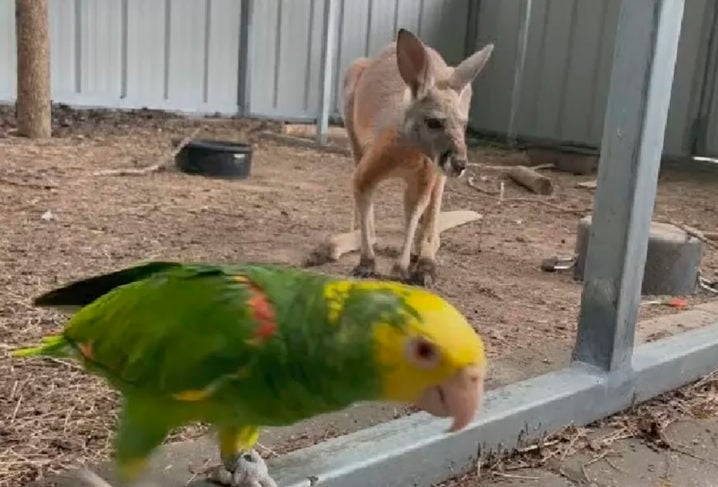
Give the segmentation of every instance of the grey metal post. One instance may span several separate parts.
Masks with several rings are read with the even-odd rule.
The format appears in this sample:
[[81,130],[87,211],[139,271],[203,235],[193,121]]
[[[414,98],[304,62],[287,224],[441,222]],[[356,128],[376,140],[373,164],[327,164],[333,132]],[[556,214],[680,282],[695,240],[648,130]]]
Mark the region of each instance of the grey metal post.
[[691,135],[690,156],[708,155],[708,127],[714,98],[716,94],[716,82],[718,82],[718,40],[718,5],[714,2],[707,2],[706,7],[703,29],[708,31],[705,51],[699,49],[699,54],[705,61],[702,68],[703,74],[699,83],[696,117],[691,127]]
[[337,12],[338,4],[338,0],[326,0],[324,13],[322,47],[322,79],[320,98],[319,114],[317,121],[317,139],[318,143],[323,145],[327,143],[329,115],[331,110],[333,68],[336,46]]
[[478,38],[478,29],[480,20],[481,4],[481,0],[470,0],[468,3],[467,24],[464,42],[464,57],[467,57],[474,53],[477,48]]
[[252,28],[253,0],[242,0],[241,4],[240,23],[240,34],[239,47],[237,99],[241,115],[246,116],[251,113],[251,109],[250,105],[251,101],[251,69],[253,58],[253,41]]
[[507,139],[510,144],[515,144],[517,136],[516,131],[516,116],[518,111],[520,99],[520,94],[523,83],[523,74],[528,46],[529,31],[531,20],[532,0],[525,0],[524,14],[518,32],[518,49],[514,72],[514,77],[511,98],[511,102],[509,119],[507,131]]
[[641,294],[641,288],[661,157],[685,0],[622,0],[620,11],[598,172],[598,185],[595,197],[576,345],[573,359],[609,370],[630,368],[633,350],[634,334]]

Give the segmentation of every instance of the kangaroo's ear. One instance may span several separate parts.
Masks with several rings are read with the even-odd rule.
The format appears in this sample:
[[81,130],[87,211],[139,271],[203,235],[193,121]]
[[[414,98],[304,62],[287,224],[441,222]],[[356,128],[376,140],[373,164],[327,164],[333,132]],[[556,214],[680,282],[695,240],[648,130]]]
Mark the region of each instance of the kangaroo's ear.
[[459,92],[463,91],[466,85],[470,84],[482,70],[488,61],[494,48],[494,44],[489,44],[462,61],[454,70],[447,83],[455,90]]
[[398,68],[401,76],[405,83],[411,90],[412,96],[416,98],[426,91],[433,82],[429,74],[429,65],[428,54],[422,42],[413,34],[407,30],[402,28],[398,33],[396,51]]

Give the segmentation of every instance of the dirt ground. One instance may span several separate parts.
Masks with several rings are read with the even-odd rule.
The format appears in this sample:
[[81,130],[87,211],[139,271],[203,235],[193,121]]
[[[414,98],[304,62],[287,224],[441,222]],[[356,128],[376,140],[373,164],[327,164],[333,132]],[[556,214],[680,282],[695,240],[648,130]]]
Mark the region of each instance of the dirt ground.
[[[9,360],[8,350],[58,330],[66,317],[30,306],[32,297],[68,281],[149,259],[174,259],[222,262],[257,261],[298,265],[311,250],[327,236],[348,230],[352,209],[349,188],[352,164],[348,157],[278,144],[259,137],[262,130],[277,130],[276,124],[235,119],[191,119],[145,111],[133,114],[96,111],[75,112],[61,107],[54,110],[55,139],[38,143],[14,136],[12,109],[0,108],[0,283],[0,477],[0,485],[18,485],[81,462],[102,460],[110,454],[116,395],[99,380],[61,362]],[[581,288],[567,272],[543,273],[539,266],[542,259],[554,255],[572,255],[577,218],[590,212],[593,191],[577,188],[575,183],[592,178],[549,172],[557,191],[550,197],[538,197],[507,181],[504,204],[497,205],[497,198],[469,188],[465,180],[448,182],[444,210],[472,209],[486,215],[486,219],[444,233],[439,254],[437,291],[458,305],[483,335],[491,358],[517,350],[540,347],[543,340],[560,340],[569,345],[574,335]],[[97,170],[150,165],[171,151],[170,140],[184,137],[201,125],[206,126],[197,137],[250,141],[255,144],[251,177],[245,181],[216,180],[169,171],[140,176],[95,176]],[[707,230],[718,228],[718,176],[666,170],[661,177],[656,216]],[[525,159],[524,153],[488,146],[472,149],[473,173],[482,189],[497,190],[502,173],[483,169],[480,165],[514,164]],[[399,228],[401,211],[397,182],[383,185],[376,208],[379,238],[395,246],[399,235],[382,229]],[[317,269],[346,276],[359,257],[354,253]],[[702,268],[707,276],[718,275],[718,253],[707,246]],[[642,308],[641,318],[674,311],[668,307],[653,305]],[[200,427],[181,430],[173,438],[185,438],[202,433]],[[710,299],[704,293],[689,298],[690,305]],[[385,244],[382,240],[383,257],[380,266],[389,268]]]

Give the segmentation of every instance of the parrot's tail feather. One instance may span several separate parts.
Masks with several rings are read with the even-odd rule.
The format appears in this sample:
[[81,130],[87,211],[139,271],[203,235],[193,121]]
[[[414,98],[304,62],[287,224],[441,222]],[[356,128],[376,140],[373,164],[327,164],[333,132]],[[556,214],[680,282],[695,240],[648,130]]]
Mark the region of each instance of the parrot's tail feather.
[[69,356],[74,353],[74,349],[69,341],[62,335],[51,335],[53,336],[42,337],[40,345],[13,350],[10,354],[14,357],[44,356],[63,357]]
[[76,309],[87,305],[116,288],[145,278],[153,274],[183,265],[171,262],[156,261],[77,281],[63,287],[53,290],[38,297],[33,301],[34,305],[42,307],[52,307],[64,309]]

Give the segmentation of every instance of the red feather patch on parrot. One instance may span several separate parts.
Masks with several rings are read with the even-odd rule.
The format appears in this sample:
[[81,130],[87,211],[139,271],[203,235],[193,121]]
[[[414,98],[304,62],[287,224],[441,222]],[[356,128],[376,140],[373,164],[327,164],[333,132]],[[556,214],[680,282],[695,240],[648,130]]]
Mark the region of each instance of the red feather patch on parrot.
[[264,294],[259,293],[257,289],[253,287],[254,295],[248,302],[248,303],[252,310],[254,319],[258,321],[260,324],[256,331],[257,338],[266,339],[272,336],[276,330],[276,326],[275,315],[270,303]]
[[274,335],[277,329],[276,318],[274,310],[266,295],[260,288],[243,276],[238,276],[237,281],[247,285],[252,295],[247,303],[251,310],[253,318],[260,324],[255,330],[254,337],[247,341],[248,344],[256,346],[260,345]]

